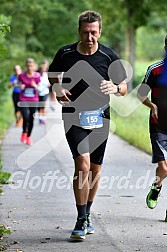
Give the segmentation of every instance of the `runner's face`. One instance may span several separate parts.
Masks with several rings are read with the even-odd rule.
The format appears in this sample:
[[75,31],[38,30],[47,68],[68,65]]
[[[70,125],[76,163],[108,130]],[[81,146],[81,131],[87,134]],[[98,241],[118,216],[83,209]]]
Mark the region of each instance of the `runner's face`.
[[21,74],[21,67],[18,65],[16,65],[14,69],[14,70],[16,74],[17,75]]
[[34,72],[35,70],[35,63],[33,62],[28,62],[26,66],[27,67],[27,71],[30,72]]
[[40,69],[41,67],[41,72],[47,72],[48,68],[48,64],[41,64]]
[[79,33],[82,43],[85,48],[90,49],[96,45],[98,40],[100,37],[101,33],[101,29],[99,27],[99,23],[97,20],[96,22],[88,23],[89,22],[84,22],[82,23],[80,28],[79,29]]

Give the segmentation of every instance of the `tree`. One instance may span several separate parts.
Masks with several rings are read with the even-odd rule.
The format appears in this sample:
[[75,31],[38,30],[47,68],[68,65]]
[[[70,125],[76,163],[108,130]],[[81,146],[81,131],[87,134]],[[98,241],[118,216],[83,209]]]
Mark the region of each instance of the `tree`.
[[[0,47],[0,61],[2,61],[8,54],[7,50],[6,49],[3,44],[5,41],[5,36],[7,32],[10,32],[10,28],[9,26],[11,19],[12,18],[2,15],[0,15],[0,42],[1,40]],[[0,103],[1,101],[2,96],[6,90],[6,86],[3,85],[3,82],[1,82],[2,76],[2,72],[1,70],[0,83]]]
[[[31,52],[40,53],[44,55],[53,57],[57,49],[64,44],[70,43],[77,39],[77,15],[82,11],[86,9],[84,1],[64,0],[65,1],[57,0],[31,0],[31,2],[24,0],[21,1],[17,0],[10,0],[6,1],[0,0],[1,7],[1,11],[5,14],[9,13],[12,17],[13,21],[11,25],[11,33],[8,37],[9,44],[15,45],[15,50],[10,50],[11,47],[9,45],[9,54],[13,57],[16,52],[24,55],[27,51]],[[75,31],[74,26],[76,29]]]
[[[139,27],[147,25],[148,21],[151,16],[153,12],[155,12],[162,16],[166,16],[167,7],[165,0],[160,1],[156,0],[143,0],[139,1],[129,0],[119,0],[115,1],[107,0],[91,0],[91,8],[98,10],[102,14],[104,23],[104,30],[108,29],[107,30],[107,37],[112,39],[114,47],[118,52],[120,51],[122,56],[125,56],[125,59],[131,64],[134,70],[135,62],[136,40],[136,32]],[[132,81],[128,83],[129,89],[130,91],[132,88],[133,79]],[[123,54],[122,49],[126,52]],[[125,45],[123,48],[122,44]]]
[[[35,56],[39,59],[44,56],[53,58],[56,51],[62,45],[70,43],[78,39],[77,28],[77,17],[79,13],[87,9],[91,9],[101,12],[103,19],[103,34],[100,40],[107,45],[112,48],[118,53],[120,57],[125,59],[132,65],[133,69],[135,64],[136,40],[136,32],[139,27],[147,25],[154,12],[161,17],[166,15],[167,6],[165,0],[143,0],[139,1],[129,0],[119,0],[115,1],[107,0],[84,0],[80,1],[70,0],[31,0],[30,2],[26,0],[0,0],[0,4],[1,8],[0,12],[7,17],[9,12],[12,18],[11,29],[11,33],[6,36],[5,45],[9,53],[8,57],[13,58],[20,62],[23,59],[28,56]],[[132,88],[132,81],[129,85],[130,89]]]
[[6,57],[8,53],[6,49],[2,43],[5,41],[5,36],[7,32],[10,32],[10,28],[9,26],[11,18],[9,17],[3,16],[5,15],[0,15],[0,42],[1,40],[0,47],[0,60],[1,60]]
[[[151,12],[149,6],[151,2],[150,0],[132,1],[134,0],[125,0],[123,4],[124,8],[125,6],[126,14],[126,25],[125,29],[126,33],[126,37],[125,56],[126,60],[132,65],[133,69],[135,68],[135,61],[136,41],[136,34],[137,28],[143,25],[147,25],[146,24]],[[130,91],[133,87],[133,80],[131,80],[128,85]]]

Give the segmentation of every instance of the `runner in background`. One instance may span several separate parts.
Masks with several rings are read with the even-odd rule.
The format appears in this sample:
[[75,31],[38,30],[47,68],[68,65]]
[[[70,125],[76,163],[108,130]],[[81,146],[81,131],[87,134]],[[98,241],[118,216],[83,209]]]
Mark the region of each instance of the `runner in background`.
[[49,64],[47,60],[44,60],[40,65],[39,71],[41,78],[41,80],[39,84],[38,83],[39,99],[39,106],[38,110],[39,114],[39,123],[41,124],[45,124],[46,122],[46,111],[45,107],[46,101],[48,97],[50,84],[48,78],[48,74],[47,72]]
[[[139,89],[138,94],[139,99],[141,100],[143,104],[147,106],[150,110],[149,129],[150,133],[150,137],[152,148],[152,163],[157,163],[157,166],[155,174],[155,181],[152,185],[150,190],[146,198],[146,203],[149,208],[153,209],[156,207],[164,179],[167,177],[167,35],[165,38],[164,48],[166,52],[165,58],[163,60],[159,61],[148,67],[145,77],[142,84]],[[149,99],[148,94],[151,90],[151,100]]]
[[23,118],[23,131],[21,137],[21,142],[31,145],[32,144],[31,135],[33,127],[34,117],[38,103],[39,98],[38,95],[38,85],[41,80],[40,78],[40,74],[36,71],[36,64],[34,60],[35,59],[29,58],[26,61],[26,71],[19,75],[19,80],[21,84],[20,86],[21,88],[20,98],[21,106],[21,111]]
[[53,90],[52,84],[51,86],[50,84],[49,91],[50,104],[50,108],[53,112],[55,110],[54,106],[55,106],[57,100],[56,97],[56,92],[54,91]]
[[22,126],[22,118],[21,114],[20,109],[18,106],[19,98],[21,90],[19,86],[18,76],[21,74],[22,70],[20,66],[21,65],[15,65],[14,68],[14,73],[10,78],[9,83],[9,87],[12,87],[13,89],[12,97],[14,106],[14,110],[16,121],[16,126]]

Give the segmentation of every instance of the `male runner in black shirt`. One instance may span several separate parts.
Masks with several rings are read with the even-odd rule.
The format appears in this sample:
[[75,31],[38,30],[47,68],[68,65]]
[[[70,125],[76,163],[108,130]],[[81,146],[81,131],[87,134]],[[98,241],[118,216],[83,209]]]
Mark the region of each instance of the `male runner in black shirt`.
[[[64,73],[62,86],[58,83],[57,78],[50,77],[50,81],[56,92],[58,101],[64,106],[62,110],[66,137],[74,159],[75,165],[75,169],[73,186],[78,214],[77,222],[73,231],[70,238],[79,239],[85,239],[85,234],[90,233],[94,233],[94,229],[91,223],[90,214],[90,209],[98,188],[102,163],[109,131],[109,94],[124,95],[128,89],[125,81],[126,77],[125,71],[114,51],[97,42],[101,35],[101,28],[102,23],[100,14],[93,11],[84,11],[79,17],[79,29],[80,41],[70,45],[62,47],[57,53],[49,68],[50,76],[53,72]],[[72,84],[66,79],[70,74],[72,75]],[[116,68],[112,69],[111,64],[117,60]],[[88,177],[91,178],[91,182],[95,182],[91,188]]]
[[[151,109],[149,122],[150,124],[150,136],[152,147],[152,163],[158,163],[158,166],[156,170],[156,181],[152,185],[151,189],[147,196],[146,201],[148,207],[152,209],[155,208],[158,202],[158,198],[162,186],[162,182],[167,176],[167,56],[164,59],[148,67],[143,83],[139,89],[138,94],[140,99],[142,99],[143,104]],[[165,39],[165,45],[164,47],[167,52],[167,36]],[[147,96],[151,89],[151,102]]]

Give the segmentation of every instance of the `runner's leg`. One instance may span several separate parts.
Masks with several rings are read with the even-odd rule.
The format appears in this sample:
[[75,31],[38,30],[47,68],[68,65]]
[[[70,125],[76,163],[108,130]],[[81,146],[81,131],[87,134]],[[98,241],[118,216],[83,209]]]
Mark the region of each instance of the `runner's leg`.
[[158,187],[161,187],[162,186],[162,182],[167,176],[167,161],[165,160],[158,162],[158,166],[156,170],[157,183],[156,183]]
[[[94,199],[97,192],[100,180],[101,169],[101,165],[96,164],[92,163],[91,163],[90,167],[89,182],[90,188],[88,198],[88,202],[93,202]],[[87,214],[88,212],[89,208],[88,210],[87,208]]]
[[29,119],[28,128],[27,137],[29,137],[31,135],[33,127],[34,121],[34,115],[36,111],[36,107],[29,107],[29,113],[30,111]]
[[28,107],[21,107],[21,112],[23,119],[23,133],[27,133],[29,118],[29,111]]

